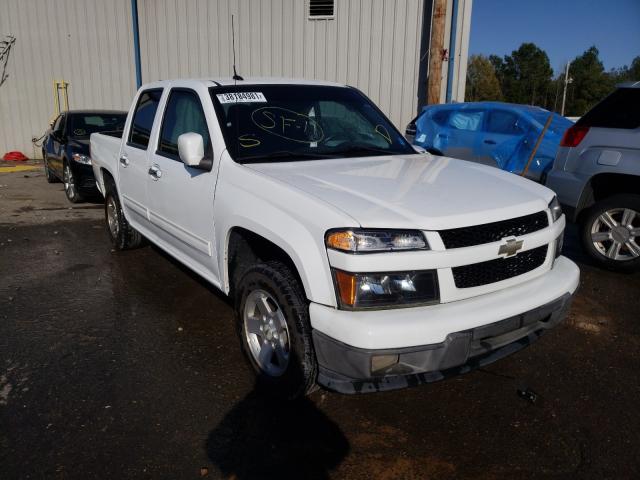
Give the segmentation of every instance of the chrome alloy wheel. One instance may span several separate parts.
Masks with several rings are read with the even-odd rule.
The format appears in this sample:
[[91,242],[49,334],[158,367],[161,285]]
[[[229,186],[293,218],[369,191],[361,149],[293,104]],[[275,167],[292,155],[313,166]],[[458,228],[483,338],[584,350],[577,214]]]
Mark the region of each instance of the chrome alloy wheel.
[[76,194],[75,180],[74,179],[73,174],[68,164],[65,163],[63,171],[63,175],[64,187],[66,193],[69,199],[75,198]]
[[114,239],[118,236],[120,226],[119,221],[117,207],[114,197],[110,195],[106,206],[107,220],[108,227],[111,235]]
[[261,370],[269,376],[278,377],[285,373],[289,363],[290,353],[290,339],[287,324],[282,310],[274,298],[264,290],[253,290],[247,297],[244,308],[243,316],[244,332],[249,349],[253,358]]
[[615,208],[602,213],[593,223],[591,227],[591,239],[594,246],[597,251],[604,256],[612,260],[622,261],[631,260],[640,257],[640,222],[640,213],[630,208]]

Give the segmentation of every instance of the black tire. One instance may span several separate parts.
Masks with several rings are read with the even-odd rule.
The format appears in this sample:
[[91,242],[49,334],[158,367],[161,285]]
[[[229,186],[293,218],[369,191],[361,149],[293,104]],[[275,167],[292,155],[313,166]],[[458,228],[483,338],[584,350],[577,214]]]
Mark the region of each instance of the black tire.
[[[598,202],[588,210],[585,216],[581,219],[580,226],[581,239],[583,246],[589,255],[598,265],[611,270],[623,272],[632,272],[640,269],[640,248],[636,249],[635,245],[640,246],[640,195],[628,194],[623,194],[610,197]],[[608,212],[617,224],[618,232],[615,232],[604,224],[601,216]],[[622,225],[625,209],[633,210],[636,214],[631,225]],[[614,240],[621,244],[620,259],[611,258],[607,253],[616,253],[609,248],[615,247]],[[610,239],[594,243],[599,237],[593,237],[592,232],[604,234],[608,231],[612,232],[609,235]],[[627,237],[631,241],[623,242]]]
[[49,167],[47,158],[46,153],[43,152],[44,171],[47,182],[48,183],[52,184],[53,183],[59,183],[60,180],[52,173]]
[[[105,222],[109,236],[114,248],[119,251],[131,249],[139,247],[142,242],[142,235],[132,227],[127,220],[122,209],[117,191],[113,187],[107,191],[105,198]],[[110,223],[110,215],[113,220],[114,223]]]
[[[265,393],[282,398],[292,399],[306,395],[316,389],[317,363],[312,339],[308,305],[303,289],[298,279],[285,264],[277,261],[271,261],[250,266],[244,273],[235,288],[235,309],[237,330],[244,353],[257,377],[257,386]],[[252,292],[265,292],[277,302],[277,310],[281,311],[286,322],[288,333],[288,363],[283,373],[277,376],[271,375],[260,367],[251,351],[244,319],[245,306]]]
[[73,172],[68,162],[65,160],[63,164],[63,178],[64,188],[65,194],[68,200],[72,203],[79,203],[83,201],[83,196],[79,193],[78,189]]

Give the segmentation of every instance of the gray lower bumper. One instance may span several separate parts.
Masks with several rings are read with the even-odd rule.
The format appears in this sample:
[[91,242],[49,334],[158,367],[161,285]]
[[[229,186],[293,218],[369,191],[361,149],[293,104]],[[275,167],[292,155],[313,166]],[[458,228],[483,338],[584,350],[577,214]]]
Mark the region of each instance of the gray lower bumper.
[[[362,393],[397,389],[437,381],[450,376],[460,374],[493,362],[520,350],[539,338],[544,331],[558,325],[567,314],[573,296],[568,293],[554,301],[522,314],[469,330],[452,333],[442,343],[397,349],[369,350],[352,347],[335,340],[315,330],[313,334],[314,344],[319,365],[318,383],[329,389],[343,393]],[[398,362],[385,369],[371,372],[372,357],[381,355],[398,355]]]

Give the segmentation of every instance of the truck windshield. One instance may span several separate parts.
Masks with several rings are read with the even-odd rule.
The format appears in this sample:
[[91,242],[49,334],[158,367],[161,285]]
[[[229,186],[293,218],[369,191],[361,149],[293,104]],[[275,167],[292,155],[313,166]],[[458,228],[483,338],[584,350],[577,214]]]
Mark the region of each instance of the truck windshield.
[[302,85],[266,85],[262,84],[211,88],[210,92],[229,153],[238,163],[259,163],[345,157],[403,154],[416,154],[414,150],[384,115],[361,93],[354,89],[341,87]]

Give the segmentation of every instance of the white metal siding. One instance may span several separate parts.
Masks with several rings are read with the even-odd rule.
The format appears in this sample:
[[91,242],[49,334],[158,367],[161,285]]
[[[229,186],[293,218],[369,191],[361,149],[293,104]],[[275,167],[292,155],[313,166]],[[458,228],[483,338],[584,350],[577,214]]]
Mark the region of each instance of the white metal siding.
[[336,0],[335,18],[330,20],[308,20],[308,1],[299,0],[139,0],[139,16],[143,82],[180,77],[207,77],[230,76],[232,72],[231,14],[235,16],[236,40],[236,60],[239,73],[244,76],[277,76],[327,80],[350,84],[360,89],[373,99],[398,127],[403,128],[414,115],[417,108],[418,67],[423,0]]
[[127,109],[135,90],[135,75],[130,0],[0,0],[0,39],[9,34],[17,37],[7,67],[8,79],[0,88],[0,157],[8,150],[20,150],[28,156],[33,155],[31,136],[38,137],[45,131],[54,112],[52,80],[68,80],[69,107],[73,109],[92,108]]
[[[143,82],[167,78],[230,76],[232,72],[231,15],[235,15],[237,63],[239,73],[246,76],[280,76],[337,81],[358,87],[373,99],[398,127],[403,128],[416,112],[423,0],[336,0],[334,20],[309,20],[307,0],[139,0],[139,23]],[[8,65],[9,80],[0,87],[0,155],[9,150],[20,150],[29,156],[33,154],[30,138],[44,133],[54,109],[52,80],[68,80],[70,108],[100,108],[127,109],[135,91],[135,71],[130,0],[0,0],[0,37],[14,35],[16,40]]]

